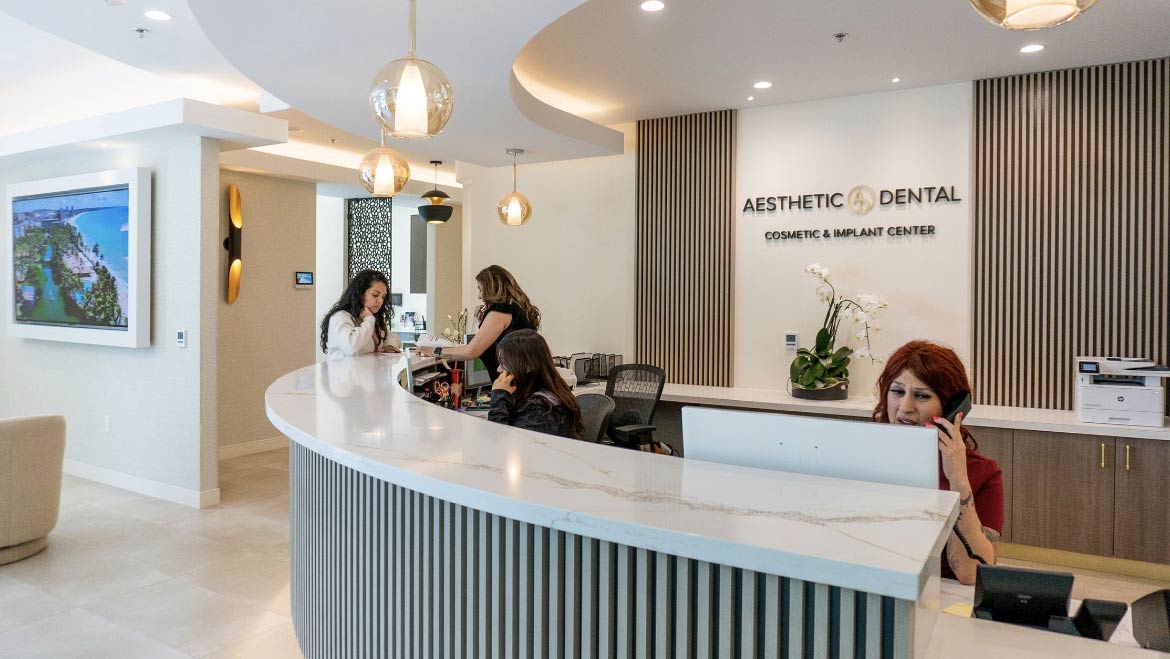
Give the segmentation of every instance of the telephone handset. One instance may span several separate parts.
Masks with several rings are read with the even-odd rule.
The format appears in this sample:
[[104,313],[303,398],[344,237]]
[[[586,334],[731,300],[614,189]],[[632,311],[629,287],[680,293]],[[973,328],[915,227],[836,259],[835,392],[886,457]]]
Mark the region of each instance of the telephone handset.
[[964,420],[971,409],[972,403],[971,392],[961,391],[946,401],[941,416],[953,424],[959,413],[964,414]]

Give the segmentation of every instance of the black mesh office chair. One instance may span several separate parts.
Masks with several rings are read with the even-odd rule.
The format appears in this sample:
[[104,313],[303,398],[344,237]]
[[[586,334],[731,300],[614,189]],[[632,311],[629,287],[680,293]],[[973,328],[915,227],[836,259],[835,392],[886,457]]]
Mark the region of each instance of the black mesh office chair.
[[615,407],[614,401],[607,396],[600,394],[583,394],[577,397],[577,401],[580,408],[584,430],[583,440],[594,443],[598,443]]
[[639,449],[648,445],[653,441],[654,426],[650,425],[664,387],[665,371],[655,366],[642,364],[628,364],[613,367],[610,371],[605,394],[614,400],[615,408],[611,415],[607,435],[615,444],[628,448]]

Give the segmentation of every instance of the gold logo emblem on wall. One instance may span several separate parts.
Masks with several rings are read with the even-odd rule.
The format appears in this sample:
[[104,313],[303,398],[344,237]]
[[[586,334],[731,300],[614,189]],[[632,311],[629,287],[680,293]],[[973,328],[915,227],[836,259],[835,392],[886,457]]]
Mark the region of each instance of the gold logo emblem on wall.
[[873,188],[865,185],[859,185],[852,188],[847,195],[847,203],[849,208],[857,214],[864,215],[871,211],[875,205],[877,200],[877,195]]

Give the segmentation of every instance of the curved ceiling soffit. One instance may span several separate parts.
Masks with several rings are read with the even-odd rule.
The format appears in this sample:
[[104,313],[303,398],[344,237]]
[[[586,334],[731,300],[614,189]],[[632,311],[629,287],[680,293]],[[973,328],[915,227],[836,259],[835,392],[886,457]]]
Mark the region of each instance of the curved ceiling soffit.
[[[456,109],[444,133],[425,141],[394,140],[391,145],[412,160],[460,160],[487,167],[511,164],[506,147],[526,148],[525,161],[534,162],[608,155],[622,152],[623,134],[569,114],[541,101],[513,81],[512,66],[520,50],[539,31],[580,4],[583,0],[546,0],[537,4],[520,0],[498,0],[488,3],[461,3],[456,0],[425,0],[419,7],[417,38],[419,56],[437,64],[447,75],[456,91]],[[209,40],[232,65],[274,96],[320,121],[371,140],[378,140],[378,128],[366,102],[369,87],[379,67],[407,53],[407,0],[399,0],[371,5],[363,0],[299,4],[294,11],[277,11],[266,0],[190,0],[191,11]]]

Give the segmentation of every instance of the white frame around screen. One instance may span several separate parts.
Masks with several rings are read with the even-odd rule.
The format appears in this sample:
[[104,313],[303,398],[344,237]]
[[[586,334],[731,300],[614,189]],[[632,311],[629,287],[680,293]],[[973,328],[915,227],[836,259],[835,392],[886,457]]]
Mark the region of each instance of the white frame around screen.
[[[3,228],[5,257],[3,266],[5,318],[8,335],[16,337],[134,348],[150,346],[151,186],[151,171],[146,168],[127,168],[79,175],[11,184],[7,186],[5,198],[6,221]],[[71,192],[120,185],[129,185],[129,245],[127,330],[65,327],[17,323],[14,280],[13,198],[25,196]]]

